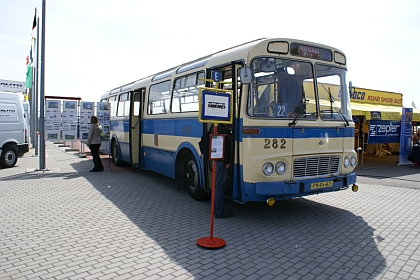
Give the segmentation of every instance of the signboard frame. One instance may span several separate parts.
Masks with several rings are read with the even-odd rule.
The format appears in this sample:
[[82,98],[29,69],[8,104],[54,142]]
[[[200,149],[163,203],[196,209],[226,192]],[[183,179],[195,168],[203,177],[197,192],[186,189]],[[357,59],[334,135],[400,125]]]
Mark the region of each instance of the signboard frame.
[[206,123],[215,123],[232,124],[233,120],[233,90],[227,90],[211,88],[199,88],[199,122]]

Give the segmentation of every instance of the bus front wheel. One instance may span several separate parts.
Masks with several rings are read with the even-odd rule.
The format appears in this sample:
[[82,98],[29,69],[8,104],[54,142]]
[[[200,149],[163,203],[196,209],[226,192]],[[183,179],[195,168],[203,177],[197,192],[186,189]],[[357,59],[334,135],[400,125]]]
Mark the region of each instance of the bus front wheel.
[[186,187],[191,197],[196,200],[203,201],[201,200],[205,200],[209,197],[208,196],[203,189],[202,189],[200,184],[198,166],[194,157],[191,153],[187,157],[185,164],[184,174],[183,175],[185,187]]

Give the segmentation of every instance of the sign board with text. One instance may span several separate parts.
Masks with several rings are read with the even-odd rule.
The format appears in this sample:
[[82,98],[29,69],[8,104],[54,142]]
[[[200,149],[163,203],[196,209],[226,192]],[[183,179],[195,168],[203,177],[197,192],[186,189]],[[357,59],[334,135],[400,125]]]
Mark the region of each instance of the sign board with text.
[[218,90],[210,88],[201,88],[200,93],[199,122],[216,123],[221,123],[232,124],[232,91],[228,90]]

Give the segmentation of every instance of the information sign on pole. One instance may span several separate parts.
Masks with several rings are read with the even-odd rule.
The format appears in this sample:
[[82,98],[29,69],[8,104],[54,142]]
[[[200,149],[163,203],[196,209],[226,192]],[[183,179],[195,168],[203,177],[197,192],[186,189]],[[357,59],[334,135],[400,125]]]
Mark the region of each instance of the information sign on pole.
[[51,141],[59,141],[61,138],[61,100],[48,100],[47,99],[46,104],[45,119],[46,117],[45,126],[45,130],[46,140]]
[[403,165],[412,164],[412,163],[408,158],[409,155],[411,151],[413,145],[412,144],[413,140],[412,139],[412,121],[413,109],[411,108],[403,108],[402,111],[402,115],[400,135],[400,147],[398,165]]
[[223,160],[224,158],[224,143],[226,135],[224,134],[210,134],[210,141],[211,139],[209,153],[210,153],[209,158],[211,160]]
[[94,114],[94,102],[88,102],[82,101],[80,107],[80,142],[84,142],[88,140],[88,136],[90,121],[91,118]]
[[215,70],[213,71],[212,72],[212,80],[217,83],[221,81],[221,72],[216,70]]
[[63,105],[62,122],[62,137],[64,141],[76,141],[77,139],[77,101],[64,101]]
[[97,114],[98,120],[102,126],[102,136],[101,134],[102,141],[108,141],[110,138],[110,112],[111,104],[107,102],[98,102],[97,105]]
[[232,124],[232,90],[219,90],[207,88],[201,88],[199,93],[200,98],[199,103],[200,103],[199,112],[199,121],[206,123],[219,123]]

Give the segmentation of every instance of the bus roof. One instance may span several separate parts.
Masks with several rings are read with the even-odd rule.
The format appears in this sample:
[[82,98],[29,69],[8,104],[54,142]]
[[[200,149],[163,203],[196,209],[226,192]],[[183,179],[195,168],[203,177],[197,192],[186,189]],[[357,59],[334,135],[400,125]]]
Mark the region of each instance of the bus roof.
[[147,81],[157,81],[169,77],[174,73],[180,73],[188,71],[206,65],[210,58],[215,59],[214,64],[217,65],[218,57],[222,58],[231,53],[237,53],[237,57],[244,57],[244,52],[248,52],[251,47],[260,44],[264,44],[268,41],[293,41],[297,43],[302,43],[327,48],[337,52],[342,53],[342,52],[335,48],[317,43],[294,39],[286,38],[261,38],[250,41],[225,49],[219,51],[179,65],[170,68],[134,81],[118,87],[111,90],[105,93],[102,97],[103,98],[111,94],[122,92],[130,90],[137,87],[134,85]]

